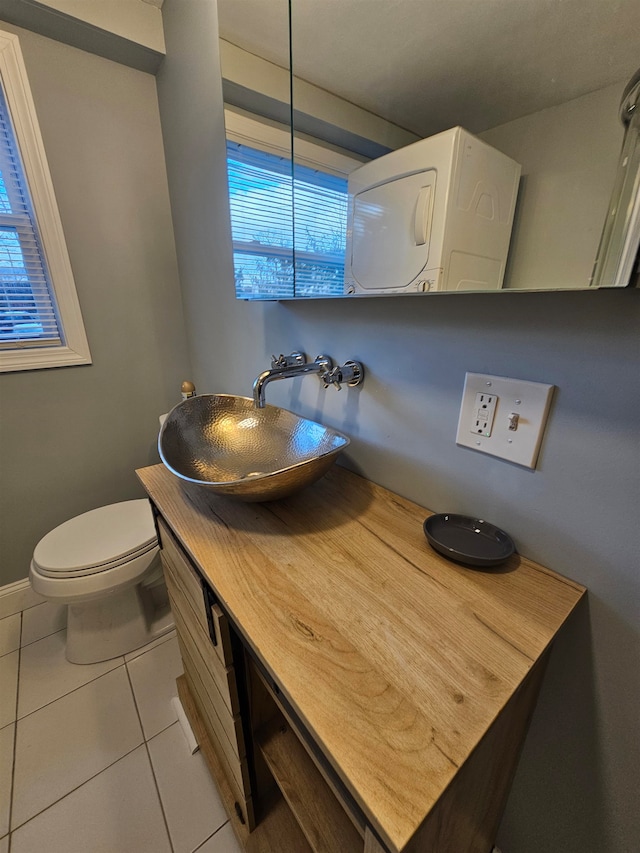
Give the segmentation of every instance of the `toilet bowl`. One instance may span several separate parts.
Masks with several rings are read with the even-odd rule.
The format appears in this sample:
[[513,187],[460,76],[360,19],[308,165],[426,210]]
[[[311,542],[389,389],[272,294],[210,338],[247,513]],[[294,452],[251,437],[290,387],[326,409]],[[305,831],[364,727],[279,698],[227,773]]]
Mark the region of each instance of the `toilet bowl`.
[[89,511],[62,524],[44,536],[36,546],[30,566],[29,577],[33,590],[54,603],[68,605],[66,656],[71,663],[88,664],[113,658],[134,650],[170,631],[173,623],[161,569],[157,536],[149,502],[145,498],[113,504]]

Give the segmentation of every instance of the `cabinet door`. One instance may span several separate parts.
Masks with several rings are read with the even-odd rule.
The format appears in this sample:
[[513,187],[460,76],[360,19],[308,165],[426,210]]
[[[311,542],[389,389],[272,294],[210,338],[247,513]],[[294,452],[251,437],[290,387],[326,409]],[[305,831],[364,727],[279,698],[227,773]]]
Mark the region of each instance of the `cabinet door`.
[[174,617],[187,685],[206,732],[209,743],[217,755],[235,797],[244,813],[247,824],[251,827],[254,821],[250,780],[233,657],[231,639],[226,618],[166,525],[159,519],[162,563],[172,610]]
[[169,564],[174,573],[176,581],[183,596],[189,603],[203,631],[209,634],[215,651],[224,667],[232,665],[233,659],[228,621],[207,585],[182,552],[180,547],[162,519],[158,519],[158,526],[164,561]]

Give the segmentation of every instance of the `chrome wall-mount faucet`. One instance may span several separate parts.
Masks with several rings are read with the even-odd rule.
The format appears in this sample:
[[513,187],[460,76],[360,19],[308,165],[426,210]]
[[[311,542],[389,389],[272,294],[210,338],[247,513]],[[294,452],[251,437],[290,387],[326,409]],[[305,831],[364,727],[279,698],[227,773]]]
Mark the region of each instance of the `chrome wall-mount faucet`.
[[265,407],[265,393],[266,385],[273,381],[288,378],[293,378],[309,374],[317,374],[323,383],[324,389],[332,385],[340,390],[342,383],[354,388],[362,383],[364,376],[364,371],[361,363],[349,360],[342,366],[334,366],[331,358],[325,355],[320,355],[312,362],[308,362],[305,355],[299,352],[294,352],[289,355],[272,356],[271,369],[262,372],[256,379],[253,385],[253,391],[254,407],[259,408]]

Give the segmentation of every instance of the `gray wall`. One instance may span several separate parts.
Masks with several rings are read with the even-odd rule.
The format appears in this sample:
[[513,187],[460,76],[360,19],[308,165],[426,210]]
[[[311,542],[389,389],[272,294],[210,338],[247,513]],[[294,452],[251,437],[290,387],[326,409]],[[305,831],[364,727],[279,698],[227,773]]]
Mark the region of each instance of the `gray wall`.
[[174,243],[154,77],[0,22],[2,28],[19,34],[62,219],[93,360],[92,366],[49,369],[0,375],[0,585],[26,577],[34,545],[43,534],[67,518],[100,505],[143,495],[133,469],[158,460],[155,448],[159,414],[180,400],[180,381],[189,376]]
[[[168,57],[157,79],[185,310],[194,375],[200,391],[249,394],[254,376],[268,365],[270,354],[300,349],[312,356],[324,351],[337,359],[358,358],[366,364],[367,378],[361,389],[323,392],[314,378],[269,385],[267,399],[342,428],[354,438],[347,461],[370,478],[433,509],[477,513],[510,531],[521,552],[589,586],[589,600],[558,640],[500,833],[504,853],[629,853],[638,844],[638,751],[640,574],[638,570],[639,427],[638,332],[640,292],[510,293],[258,305],[234,301],[230,249],[214,0],[166,0],[163,8]],[[465,370],[550,382],[558,386],[538,467],[535,473],[454,445]]]
[[483,139],[522,165],[522,174],[504,286],[512,289],[567,288],[583,289],[591,276],[604,220],[607,214],[624,133],[618,114],[620,99],[627,80],[514,120],[480,134]]

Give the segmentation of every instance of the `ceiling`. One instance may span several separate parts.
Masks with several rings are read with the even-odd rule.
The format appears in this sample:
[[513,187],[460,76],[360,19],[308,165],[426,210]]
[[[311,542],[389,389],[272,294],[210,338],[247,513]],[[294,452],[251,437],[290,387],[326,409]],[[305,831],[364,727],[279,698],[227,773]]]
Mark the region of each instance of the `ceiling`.
[[[627,81],[640,65],[640,0],[292,0],[292,64],[296,75],[423,137],[460,123],[475,133],[612,84]],[[218,0],[221,37],[286,68],[289,63],[288,0]]]

